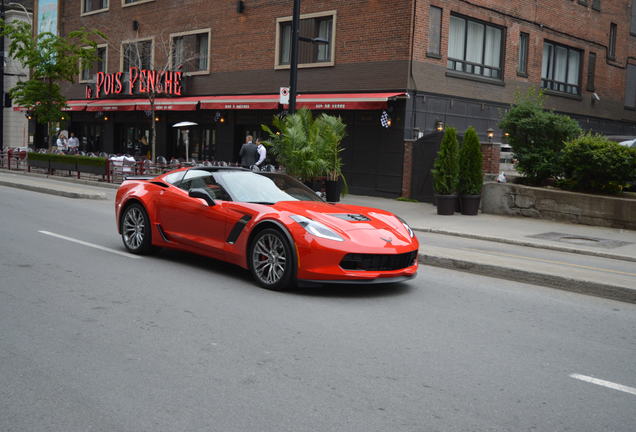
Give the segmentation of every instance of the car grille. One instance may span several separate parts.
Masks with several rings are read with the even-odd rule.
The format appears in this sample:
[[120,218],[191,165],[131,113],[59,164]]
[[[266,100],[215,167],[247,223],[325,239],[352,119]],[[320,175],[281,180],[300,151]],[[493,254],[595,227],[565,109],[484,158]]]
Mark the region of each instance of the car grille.
[[417,256],[418,250],[401,254],[347,254],[340,263],[340,267],[346,270],[384,271],[397,270],[409,267],[413,264]]

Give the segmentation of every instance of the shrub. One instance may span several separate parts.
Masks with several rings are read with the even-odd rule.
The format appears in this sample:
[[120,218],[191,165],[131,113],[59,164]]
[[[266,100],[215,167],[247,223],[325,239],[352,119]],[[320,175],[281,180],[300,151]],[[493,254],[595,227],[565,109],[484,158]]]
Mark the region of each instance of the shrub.
[[463,142],[459,154],[459,174],[458,193],[465,195],[477,195],[481,194],[483,183],[483,157],[479,140],[477,133],[473,127],[469,127],[465,133]]
[[106,158],[75,155],[71,155],[47,153],[28,152],[28,159],[34,161],[47,161],[71,164],[87,165],[101,167],[106,166]]
[[636,163],[636,152],[629,148],[622,146],[599,135],[585,134],[566,143],[562,159],[564,180],[559,183],[565,188],[587,192],[618,193],[634,179]]
[[524,175],[530,184],[540,184],[559,175],[561,171],[561,154],[565,141],[570,140],[581,134],[581,130],[577,122],[568,116],[556,114],[543,109],[543,94],[530,91],[526,96],[517,98],[515,105],[503,116],[499,125],[501,129],[509,134],[508,139],[513,151],[514,156],[517,160],[517,170]]
[[434,187],[437,194],[442,195],[451,195],[457,192],[459,168],[458,147],[458,143],[455,129],[449,126],[445,132],[436,158],[434,163],[434,167],[431,172],[433,177]]

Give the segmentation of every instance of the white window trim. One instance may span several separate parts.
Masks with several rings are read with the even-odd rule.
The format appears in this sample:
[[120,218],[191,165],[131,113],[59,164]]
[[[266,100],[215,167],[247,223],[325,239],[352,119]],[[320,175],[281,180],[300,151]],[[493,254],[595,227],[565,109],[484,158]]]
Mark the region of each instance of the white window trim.
[[[108,44],[99,44],[95,47],[98,48],[105,48],[104,68],[104,72],[107,73],[108,65]],[[83,71],[81,59],[80,58],[79,71],[79,78],[78,82],[81,83],[94,83],[95,81],[91,79],[87,80],[82,80],[82,71]],[[86,46],[81,48],[83,49],[88,49],[91,47]]]
[[119,70],[123,72],[129,72],[123,70],[124,62],[124,56],[125,52],[124,45],[131,43],[143,42],[148,40],[151,41],[151,52],[150,69],[154,68],[155,52],[155,37],[153,36],[151,37],[142,38],[136,39],[122,40],[120,47],[120,61]]
[[155,1],[156,0],[139,0],[132,3],[125,4],[125,0],[121,0],[122,8],[127,7],[135,6],[137,5]]
[[109,11],[109,8],[112,0],[108,0],[108,6],[104,8],[91,11],[87,12],[84,11],[84,0],[80,0],[80,16],[86,16]]
[[[330,67],[335,65],[336,28],[337,16],[337,11],[334,10],[327,11],[300,15],[300,19],[314,18],[332,16],[332,26],[330,62],[303,63],[298,64],[298,68]],[[290,69],[290,65],[282,65],[279,63],[280,59],[280,33],[281,23],[292,21],[292,16],[288,16],[284,17],[276,18],[276,27],[275,58],[274,69],[279,70]]]
[[169,36],[170,41],[169,44],[169,65],[170,69],[173,69],[172,61],[173,57],[173,39],[176,37],[192,35],[208,33],[208,56],[207,69],[198,71],[188,72],[184,72],[183,75],[186,76],[207,75],[210,74],[211,54],[211,28],[206,28],[204,29],[200,29],[189,31],[175,33],[171,33]]

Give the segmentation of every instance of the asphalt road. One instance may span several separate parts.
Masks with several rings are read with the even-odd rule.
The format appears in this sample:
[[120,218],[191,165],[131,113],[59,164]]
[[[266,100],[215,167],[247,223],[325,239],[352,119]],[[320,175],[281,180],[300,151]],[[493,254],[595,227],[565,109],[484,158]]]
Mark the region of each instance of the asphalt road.
[[[256,287],[245,270],[185,253],[165,251],[154,257],[134,258],[126,254],[115,230],[112,201],[77,200],[0,187],[0,431],[260,431],[633,431],[636,418],[636,305],[441,269],[422,268],[416,281],[393,286],[312,288],[289,293],[270,292]],[[592,383],[586,376],[608,381]]]

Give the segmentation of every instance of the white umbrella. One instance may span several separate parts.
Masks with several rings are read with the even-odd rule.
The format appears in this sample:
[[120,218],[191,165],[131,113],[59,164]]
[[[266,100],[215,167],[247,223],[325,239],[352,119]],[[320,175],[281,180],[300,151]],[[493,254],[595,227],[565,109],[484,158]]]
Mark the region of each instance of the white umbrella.
[[[182,127],[197,126],[198,124],[194,122],[187,121],[183,121],[177,123],[172,126],[178,128]],[[188,135],[185,135],[184,139],[186,150],[186,162],[190,161],[189,160],[189,139]]]
[[179,122],[173,125],[173,127],[182,127],[195,126],[199,125],[197,123],[188,121],[182,121],[184,122]]

